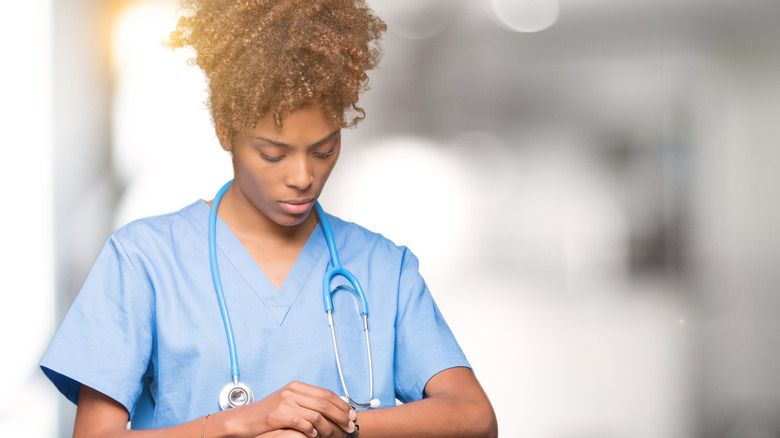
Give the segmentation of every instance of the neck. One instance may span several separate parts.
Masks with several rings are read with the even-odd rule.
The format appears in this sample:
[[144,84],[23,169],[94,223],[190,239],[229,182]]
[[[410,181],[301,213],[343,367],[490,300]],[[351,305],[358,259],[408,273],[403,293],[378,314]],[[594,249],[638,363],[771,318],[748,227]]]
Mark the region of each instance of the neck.
[[286,243],[306,241],[318,223],[317,215],[313,210],[304,221],[296,225],[281,225],[272,220],[256,207],[243,193],[236,185],[231,185],[220,202],[218,215],[236,235],[243,239],[262,240],[269,243]]

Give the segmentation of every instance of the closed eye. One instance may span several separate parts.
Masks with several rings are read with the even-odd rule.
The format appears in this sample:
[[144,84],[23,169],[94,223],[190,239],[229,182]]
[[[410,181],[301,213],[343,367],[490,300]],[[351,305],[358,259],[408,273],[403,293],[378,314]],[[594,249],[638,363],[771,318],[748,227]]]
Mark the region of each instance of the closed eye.
[[317,151],[313,152],[313,155],[318,158],[327,158],[333,155],[335,151],[337,143],[339,140],[339,138],[334,138],[330,145],[330,150],[325,152],[323,152]]
[[325,158],[329,157],[333,155],[335,151],[335,146],[334,148],[327,152],[314,152],[314,156],[318,158]]
[[277,162],[284,158],[285,156],[286,155],[274,156],[270,156],[260,151],[260,154],[263,159],[270,162]]

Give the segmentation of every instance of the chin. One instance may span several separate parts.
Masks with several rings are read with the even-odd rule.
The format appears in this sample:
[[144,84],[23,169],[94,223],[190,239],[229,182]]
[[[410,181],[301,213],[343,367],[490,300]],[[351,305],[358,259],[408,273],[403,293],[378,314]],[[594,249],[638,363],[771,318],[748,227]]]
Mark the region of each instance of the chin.
[[310,217],[311,211],[298,215],[282,214],[273,221],[282,226],[293,227],[303,224]]

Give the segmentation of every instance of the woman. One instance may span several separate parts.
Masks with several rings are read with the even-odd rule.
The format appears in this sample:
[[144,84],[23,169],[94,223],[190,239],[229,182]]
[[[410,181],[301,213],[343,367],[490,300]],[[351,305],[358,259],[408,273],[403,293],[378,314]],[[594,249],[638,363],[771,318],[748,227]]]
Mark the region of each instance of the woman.
[[[356,106],[359,94],[368,87],[366,71],[375,68],[381,54],[378,43],[385,26],[361,0],[249,1],[209,0],[183,2],[186,10],[170,40],[173,47],[191,46],[209,81],[210,105],[220,145],[233,156],[234,180],[213,202],[199,201],[175,213],[134,221],[110,236],[40,366],[65,396],[78,404],[74,437],[202,437],[491,436],[497,434],[494,412],[418,272],[417,260],[408,250],[354,224],[318,212],[313,208],[339,156],[341,129],[355,125],[365,114]],[[346,386],[357,401],[377,398],[376,408],[356,411],[357,403],[345,401],[323,303],[322,278],[333,263],[322,222],[330,222],[341,263],[361,281],[370,311],[372,374],[368,372],[360,312],[344,281],[334,280],[333,313]],[[229,347],[215,290],[221,284],[232,324],[233,338],[243,369],[240,383],[254,389],[257,400],[220,411],[223,387],[233,385]],[[208,233],[212,208],[215,213],[215,256],[221,281],[212,283]]]

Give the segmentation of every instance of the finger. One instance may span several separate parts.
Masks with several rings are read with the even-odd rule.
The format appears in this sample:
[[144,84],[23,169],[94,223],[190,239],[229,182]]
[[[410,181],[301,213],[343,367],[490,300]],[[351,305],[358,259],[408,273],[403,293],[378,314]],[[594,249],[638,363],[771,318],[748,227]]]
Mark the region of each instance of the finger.
[[322,432],[323,419],[336,424],[342,430],[350,433],[354,431],[354,420],[356,416],[354,409],[342,400],[331,391],[320,388],[316,388],[316,390],[307,395],[303,396],[296,401],[301,407],[320,414],[318,416],[306,418],[310,421]]
[[309,418],[310,420],[320,432],[324,432],[323,424],[334,425],[339,429],[350,433],[354,431],[354,418],[357,416],[351,408],[346,413],[327,400],[316,398],[305,398],[300,401],[301,407],[317,414],[316,416]]
[[317,429],[319,434],[317,438],[343,438],[345,431],[338,425],[330,421],[326,421],[327,423],[327,427],[322,429],[319,428]]
[[311,438],[317,437],[319,433],[315,425],[320,420],[317,418],[322,416],[318,413],[299,407],[293,412],[292,412],[285,423],[289,426],[287,428],[296,430]]
[[306,434],[294,429],[278,429],[257,436],[254,438],[309,438]]
[[291,382],[285,389],[282,395],[285,397],[294,399],[297,404],[302,407],[319,413],[328,419],[337,424],[344,430],[348,432],[354,431],[354,424],[353,422],[356,418],[356,413],[352,407],[332,391],[322,388],[298,382]]
[[[353,432],[355,428],[354,422],[350,421],[344,427],[332,421],[319,412],[300,405],[295,407],[293,411],[290,412],[291,416],[288,420],[293,427],[308,434],[311,437],[317,436],[326,438],[331,437],[339,437],[343,436],[344,432]],[[307,425],[311,425],[313,429],[311,431]]]
[[285,386],[295,392],[299,392],[314,397],[326,399],[345,412],[348,412],[352,407],[343,399],[330,390],[316,386],[307,384],[300,382],[294,381]]
[[[328,438],[334,436],[343,436],[343,432],[341,428],[336,424],[327,420],[322,414],[314,412],[314,418],[310,419],[316,430],[317,434],[317,438]],[[340,435],[334,435],[338,433]]]

